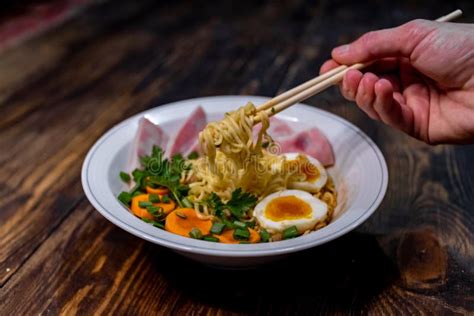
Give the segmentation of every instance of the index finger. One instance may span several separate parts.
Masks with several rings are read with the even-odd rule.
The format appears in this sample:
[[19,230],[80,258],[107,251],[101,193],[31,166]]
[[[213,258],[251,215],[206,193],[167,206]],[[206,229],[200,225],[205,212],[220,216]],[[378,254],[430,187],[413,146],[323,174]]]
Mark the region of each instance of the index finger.
[[335,68],[341,65],[331,59],[329,60],[328,60],[324,63],[323,64],[320,68],[320,74],[322,74],[329,71],[330,70]]

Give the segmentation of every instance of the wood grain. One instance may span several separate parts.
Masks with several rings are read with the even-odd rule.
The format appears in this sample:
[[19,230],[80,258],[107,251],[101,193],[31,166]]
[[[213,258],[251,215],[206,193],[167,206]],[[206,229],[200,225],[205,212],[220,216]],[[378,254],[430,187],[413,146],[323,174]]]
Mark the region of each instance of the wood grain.
[[[172,101],[199,96],[226,94],[254,94],[271,96],[313,77],[334,46],[348,41],[369,30],[398,24],[415,17],[437,17],[453,9],[455,4],[376,1],[356,4],[349,1],[282,1],[277,4],[267,1],[233,3],[201,1],[166,3],[151,1],[122,0],[97,4],[64,25],[0,55],[0,314],[163,314],[235,315],[240,314],[468,314],[474,312],[474,170],[470,167],[474,157],[474,146],[428,146],[372,121],[332,89],[312,99],[308,103],[335,113],[353,122],[376,141],[387,159],[390,176],[389,191],[379,210],[356,231],[327,244],[257,270],[241,271],[214,270],[189,261],[165,249],[139,239],[117,228],[95,212],[85,198],[80,185],[80,168],[86,152],[98,137],[119,121],[142,110]],[[468,1],[458,1],[467,16],[474,16],[474,4]]]

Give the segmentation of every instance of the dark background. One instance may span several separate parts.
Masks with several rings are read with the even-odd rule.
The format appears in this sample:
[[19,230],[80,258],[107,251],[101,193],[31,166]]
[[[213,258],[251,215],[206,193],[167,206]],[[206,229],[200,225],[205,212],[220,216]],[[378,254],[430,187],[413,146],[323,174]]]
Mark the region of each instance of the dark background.
[[[363,1],[142,1],[118,0],[91,4],[63,23],[3,51],[0,56],[0,310],[3,314],[56,314],[60,313],[161,314],[269,314],[466,314],[474,311],[474,241],[474,193],[474,146],[428,146],[368,118],[352,103],[344,100],[336,89],[331,89],[305,102],[341,116],[357,125],[377,143],[386,157],[390,175],[389,190],[379,210],[357,230],[327,244],[291,257],[287,260],[251,271],[224,271],[207,268],[182,258],[163,248],[134,237],[111,224],[94,210],[85,197],[80,184],[80,167],[86,153],[95,140],[115,124],[135,113],[172,101],[208,95],[243,94],[272,96],[317,75],[319,68],[334,46],[351,41],[367,31],[398,25],[415,18],[435,19],[458,8],[464,10],[463,22],[474,22],[474,1]],[[32,2],[24,1],[2,7],[2,20],[27,8]]]

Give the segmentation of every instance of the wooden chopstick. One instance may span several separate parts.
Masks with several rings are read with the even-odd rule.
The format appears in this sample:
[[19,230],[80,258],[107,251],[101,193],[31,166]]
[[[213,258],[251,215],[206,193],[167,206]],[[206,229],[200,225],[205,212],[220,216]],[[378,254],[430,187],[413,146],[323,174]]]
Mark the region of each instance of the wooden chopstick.
[[319,83],[346,69],[348,66],[342,65],[335,68],[323,74],[305,82],[277,96],[257,107],[257,112],[268,109],[289,98],[309,88],[314,85]]
[[450,13],[435,20],[435,21],[440,22],[446,22],[451,21],[458,18],[458,17],[462,16],[463,13],[462,10],[458,9]]
[[[358,63],[350,66],[342,65],[331,70],[323,74],[305,82],[277,96],[257,107],[257,112],[262,111],[267,111],[267,115],[270,116],[280,112],[294,104],[302,101],[328,88],[329,87],[338,83],[342,80],[346,72],[352,69],[357,69],[359,70],[365,68],[376,61],[370,61],[372,62]],[[459,17],[462,15],[462,11],[458,9],[435,20],[438,22],[445,22],[450,21]],[[253,120],[255,124],[259,122],[258,116],[254,116]]]

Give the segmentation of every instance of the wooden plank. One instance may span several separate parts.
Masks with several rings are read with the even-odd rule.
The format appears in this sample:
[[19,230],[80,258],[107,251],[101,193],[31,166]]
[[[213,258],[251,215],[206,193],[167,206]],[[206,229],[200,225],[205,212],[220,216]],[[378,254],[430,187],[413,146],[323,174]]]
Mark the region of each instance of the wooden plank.
[[[0,207],[7,209],[0,216],[4,223],[0,238],[0,247],[6,250],[0,254],[0,284],[4,284],[7,280],[49,234],[69,213],[60,207],[56,212],[45,212],[67,188],[59,179],[72,182],[76,178],[74,193],[77,197],[67,205],[71,207],[79,200],[78,178],[80,163],[91,144],[111,124],[156,102],[158,95],[163,94],[159,101],[179,97],[192,96],[194,90],[182,88],[187,86],[197,88],[211,84],[196,78],[202,74],[203,68],[211,65],[213,52],[224,46],[211,46],[211,24],[203,24],[200,28],[185,30],[163,47],[158,38],[144,31],[109,33],[90,42],[58,69],[55,75],[50,73],[44,79],[43,84],[36,83],[27,87],[25,92],[6,105],[12,108],[26,101],[32,104],[29,115],[14,125],[4,125],[5,131],[0,141],[0,146],[11,149],[0,153],[0,161],[5,164],[1,171],[3,180],[1,193],[4,197],[0,202]],[[258,74],[274,71],[275,67],[262,68],[271,64],[272,55],[260,67]],[[51,98],[51,92],[66,86],[66,91],[60,91]],[[226,72],[226,67],[213,70],[218,73]],[[46,200],[44,194],[50,194],[51,200]],[[104,62],[104,56],[114,56]],[[252,69],[253,74],[257,77],[256,70]],[[12,159],[21,155],[21,159]],[[13,138],[19,140],[12,143]],[[185,85],[190,78],[194,78]]]
[[[0,128],[19,120],[30,112],[43,104],[29,100],[34,89],[40,95],[49,89],[52,97],[65,93],[77,87],[75,84],[69,85],[53,80],[58,74],[58,67],[62,67],[64,62],[68,61],[89,42],[98,37],[105,36],[110,29],[116,29],[135,18],[142,16],[152,7],[153,1],[144,0],[139,5],[132,3],[122,3],[122,10],[112,10],[107,6],[101,6],[97,5],[89,9],[87,14],[83,14],[69,22],[63,27],[57,28],[37,38],[31,40],[17,47],[4,52],[0,61],[1,72],[0,79]],[[78,80],[88,79],[77,77]],[[44,79],[51,76],[48,81]],[[108,57],[103,59],[108,62]]]
[[[217,270],[198,265],[160,247],[150,244],[127,233],[109,223],[90,207],[87,202],[82,202],[66,221],[40,247],[35,253],[1,290],[0,303],[6,313],[21,314],[32,312],[53,314],[64,313],[68,314],[115,313],[137,314],[158,312],[162,314],[186,314],[199,311],[198,314],[235,313],[301,313],[310,314],[343,312],[350,309],[354,312],[375,313],[466,313],[466,309],[460,305],[437,298],[430,293],[405,291],[401,286],[392,283],[397,277],[397,270],[394,264],[383,252],[374,236],[353,233],[334,242],[294,256],[287,260],[258,270],[238,271]],[[15,298],[19,295],[30,304],[23,304]]]
[[[81,193],[78,172],[85,153],[95,139],[116,122],[143,109],[170,101],[202,95],[241,93],[270,95],[313,77],[332,46],[349,40],[370,29],[400,23],[405,18],[397,13],[409,11],[408,2],[397,5],[399,11],[389,11],[386,3],[370,2],[355,6],[348,3],[289,1],[282,7],[271,2],[239,3],[237,8],[229,8],[225,4],[199,5],[192,11],[185,2],[166,7],[150,2],[123,1],[113,3],[114,11],[105,3],[96,13],[77,19],[63,29],[50,33],[18,50],[41,48],[39,61],[10,81],[0,73],[0,99],[5,101],[0,110],[0,148],[9,148],[0,152],[0,222],[0,305],[4,314],[87,314],[96,313],[119,314],[256,314],[278,313],[289,314],[355,313],[372,314],[466,314],[474,310],[473,285],[473,175],[470,167],[474,147],[426,146],[367,118],[352,103],[344,101],[333,89],[309,101],[353,121],[376,140],[387,158],[391,177],[388,194],[380,209],[357,231],[326,245],[292,257],[287,261],[250,271],[218,271],[195,264],[164,249],[141,240],[113,226],[92,209]],[[435,16],[445,13],[445,6],[410,12],[415,16]],[[12,54],[4,64],[22,66],[32,54]],[[130,9],[133,17],[126,19]]]
[[[0,141],[2,148],[10,147],[10,151],[1,151],[0,160],[4,163],[1,170],[2,182],[2,198],[0,206],[7,210],[0,214],[3,223],[0,235],[0,247],[5,250],[0,255],[0,283],[3,284],[7,279],[49,233],[68,214],[64,205],[55,212],[50,212],[50,206],[60,200],[63,193],[68,191],[68,183],[73,180],[77,189],[70,191],[77,196],[69,203],[69,207],[73,206],[81,195],[79,187],[79,174],[81,163],[86,152],[95,140],[112,124],[148,106],[151,99],[155,98],[161,89],[166,89],[167,85],[165,80],[175,75],[165,76],[139,92],[132,92],[147,73],[149,68],[160,61],[149,59],[138,68],[117,66],[112,71],[108,63],[99,63],[104,55],[113,54],[126,58],[127,54],[140,51],[148,54],[153,37],[139,33],[115,34],[102,40],[103,46],[94,43],[90,50],[84,49],[85,54],[79,56],[60,71],[58,77],[72,79],[66,81],[72,86],[77,69],[90,68],[96,63],[95,71],[101,79],[95,82],[95,87],[88,86],[81,92],[81,87],[90,82],[77,80],[76,91],[73,98],[66,95],[58,101],[58,105],[53,108],[46,106],[40,107],[23,120],[5,130]],[[46,104],[50,95],[38,93],[31,99],[35,102]],[[192,58],[187,58],[187,62],[180,62],[175,68],[186,67],[197,61],[201,55],[197,54]],[[130,78],[125,82],[114,78]],[[181,53],[179,47],[175,54]],[[45,196],[52,196],[49,201]],[[203,39],[198,37],[196,41]],[[136,72],[134,76],[130,72]]]

